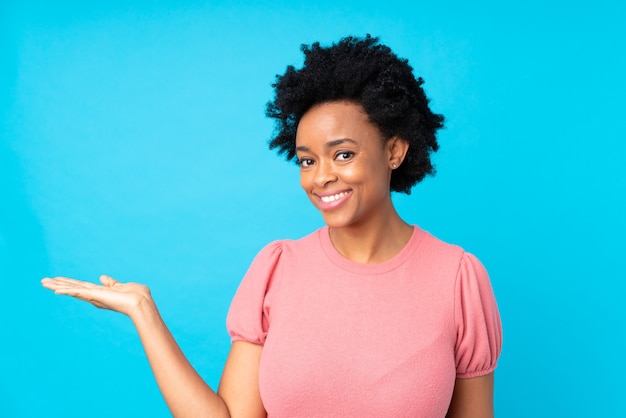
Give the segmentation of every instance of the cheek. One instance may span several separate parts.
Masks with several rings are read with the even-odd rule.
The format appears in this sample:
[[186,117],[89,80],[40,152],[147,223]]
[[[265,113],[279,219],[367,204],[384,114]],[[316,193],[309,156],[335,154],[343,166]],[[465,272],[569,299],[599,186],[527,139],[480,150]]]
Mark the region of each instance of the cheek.
[[389,172],[384,165],[376,164],[369,164],[365,167],[363,167],[358,172],[353,172],[354,179],[362,184],[369,192],[369,193],[385,195],[389,193],[390,187],[390,181]]
[[376,164],[369,163],[367,164],[357,164],[346,166],[342,171],[342,179],[348,183],[369,189],[370,188],[378,188],[384,178],[385,174],[381,172],[380,167]]
[[358,183],[362,182],[364,178],[364,174],[367,171],[359,165],[349,165],[342,168],[340,176],[345,181],[351,183]]
[[301,170],[299,177],[299,181],[301,186],[305,191],[309,189],[310,183],[310,175],[307,173],[303,173]]

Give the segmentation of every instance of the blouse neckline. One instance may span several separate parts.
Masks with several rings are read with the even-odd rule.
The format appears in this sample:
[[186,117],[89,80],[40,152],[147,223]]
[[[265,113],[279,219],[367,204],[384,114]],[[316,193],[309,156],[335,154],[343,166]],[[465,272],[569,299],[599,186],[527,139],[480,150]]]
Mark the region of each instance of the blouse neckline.
[[336,250],[330,238],[330,231],[328,226],[323,227],[318,230],[318,234],[321,246],[328,259],[339,268],[351,272],[364,275],[376,275],[386,273],[397,268],[406,262],[415,252],[423,240],[425,232],[415,225],[413,225],[413,232],[407,244],[393,257],[385,262],[372,264],[356,262],[345,257]]

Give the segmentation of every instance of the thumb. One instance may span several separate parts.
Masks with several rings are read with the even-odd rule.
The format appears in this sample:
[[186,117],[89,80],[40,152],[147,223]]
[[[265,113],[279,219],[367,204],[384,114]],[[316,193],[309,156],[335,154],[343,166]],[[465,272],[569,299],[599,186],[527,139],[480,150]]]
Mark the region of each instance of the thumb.
[[107,275],[101,275],[100,277],[100,281],[104,286],[109,287],[115,286],[115,285],[119,283],[118,281]]

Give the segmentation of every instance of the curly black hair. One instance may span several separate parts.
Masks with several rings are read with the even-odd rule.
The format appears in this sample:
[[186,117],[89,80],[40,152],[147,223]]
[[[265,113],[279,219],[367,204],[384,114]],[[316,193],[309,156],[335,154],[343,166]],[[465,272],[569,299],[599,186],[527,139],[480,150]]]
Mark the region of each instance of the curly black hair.
[[408,142],[409,148],[403,164],[392,172],[390,190],[410,194],[412,186],[424,179],[425,175],[432,175],[436,172],[429,156],[439,148],[436,136],[437,129],[443,128],[444,116],[431,112],[428,100],[422,87],[424,82],[421,77],[415,78],[407,59],[401,59],[387,46],[380,43],[378,38],[368,34],[363,38],[348,36],[328,47],[322,47],[318,41],[310,45],[300,45],[305,57],[303,66],[300,70],[289,64],[284,75],[277,75],[273,86],[275,94],[274,100],[266,104],[266,116],[275,119],[275,131],[269,143],[270,149],[278,149],[279,154],[286,154],[287,160],[296,160],[295,142],[297,126],[303,115],[313,106],[318,104],[345,100],[360,104],[364,109],[371,123],[377,126],[386,139],[396,136]]

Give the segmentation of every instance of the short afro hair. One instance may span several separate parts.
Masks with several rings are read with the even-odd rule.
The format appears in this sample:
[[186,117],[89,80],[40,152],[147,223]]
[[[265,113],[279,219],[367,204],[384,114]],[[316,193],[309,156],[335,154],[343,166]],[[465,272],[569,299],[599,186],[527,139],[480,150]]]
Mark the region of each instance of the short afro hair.
[[436,137],[437,130],[443,128],[444,116],[431,112],[428,100],[422,87],[424,80],[420,77],[416,79],[407,59],[400,59],[389,47],[379,43],[379,39],[368,34],[363,38],[348,36],[328,47],[322,47],[318,41],[310,45],[300,45],[305,57],[303,66],[300,70],[289,64],[284,75],[277,75],[273,86],[275,98],[266,104],[266,116],[275,119],[275,131],[269,143],[270,149],[276,149],[289,160],[296,160],[295,142],[297,127],[302,116],[314,105],[338,101],[349,101],[362,105],[371,123],[378,127],[385,139],[396,136],[408,142],[409,148],[403,164],[392,172],[390,187],[392,191],[410,194],[412,186],[424,179],[425,175],[433,175],[435,171],[429,155],[439,148]]

